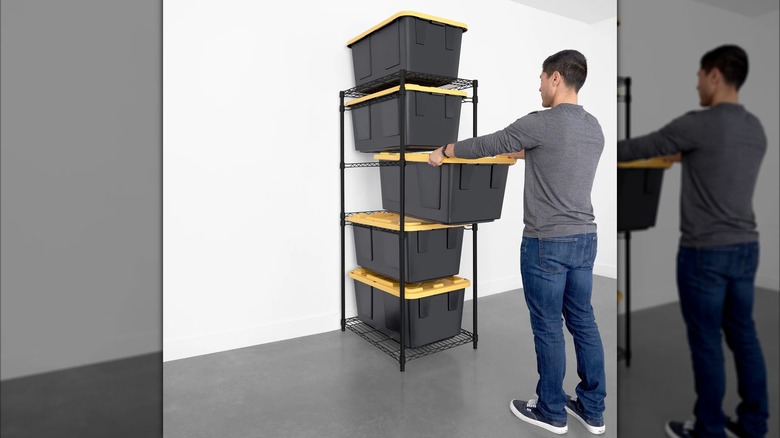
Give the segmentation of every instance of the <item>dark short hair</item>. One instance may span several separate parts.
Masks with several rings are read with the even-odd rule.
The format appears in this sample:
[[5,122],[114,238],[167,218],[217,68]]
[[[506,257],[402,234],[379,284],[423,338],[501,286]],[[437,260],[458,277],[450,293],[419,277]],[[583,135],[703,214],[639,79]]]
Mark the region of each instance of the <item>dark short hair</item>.
[[713,68],[717,68],[723,76],[726,82],[735,86],[738,91],[745,81],[748,73],[748,60],[747,53],[740,47],[736,45],[722,45],[704,54],[701,59],[700,66],[704,72],[709,73]]
[[587,62],[585,57],[580,51],[568,49],[570,50],[563,50],[548,57],[543,63],[543,72],[549,76],[553,74],[557,70],[563,78],[565,83],[576,91],[577,93],[585,82],[587,75]]

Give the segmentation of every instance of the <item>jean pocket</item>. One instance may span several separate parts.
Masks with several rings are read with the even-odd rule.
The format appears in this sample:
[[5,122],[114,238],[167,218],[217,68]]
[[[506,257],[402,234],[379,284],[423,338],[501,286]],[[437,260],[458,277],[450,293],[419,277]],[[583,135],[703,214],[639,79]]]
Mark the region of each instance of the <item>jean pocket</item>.
[[736,249],[725,247],[712,247],[714,248],[697,249],[696,270],[697,276],[702,283],[711,286],[720,286],[726,283],[730,277],[732,277],[739,254]]
[[597,254],[598,240],[596,235],[591,236],[587,236],[584,251],[583,263],[583,267],[592,268],[594,265]]
[[577,238],[563,237],[556,237],[552,238],[539,238],[539,247],[540,267],[545,271],[549,273],[559,273],[568,268],[572,265],[573,257],[577,242]]
[[759,250],[758,243],[751,243],[746,245],[744,252],[741,269],[738,275],[742,278],[755,278],[759,262]]

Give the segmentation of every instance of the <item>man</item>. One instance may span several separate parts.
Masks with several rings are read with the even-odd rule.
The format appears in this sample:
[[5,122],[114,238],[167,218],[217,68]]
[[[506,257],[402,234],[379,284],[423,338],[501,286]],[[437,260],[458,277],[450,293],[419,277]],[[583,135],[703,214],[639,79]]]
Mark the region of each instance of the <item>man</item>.
[[[752,199],[759,167],[768,144],[761,123],[739,103],[739,90],[747,77],[748,67],[747,53],[738,46],[725,45],[708,52],[701,58],[697,86],[701,106],[709,109],[689,112],[649,135],[618,143],[618,159],[622,161],[677,154],[682,163],[680,239],[677,260],[677,281],[681,310],[685,321],[695,380],[696,402],[694,408],[695,422],[667,422],[665,429],[669,437],[724,437],[725,433],[740,437],[761,437],[766,434],[768,411],[766,370],[752,317],[754,282],[758,261],[758,238],[752,205]],[[735,358],[741,402],[737,409],[737,423],[731,423],[721,410],[725,387],[724,359],[721,344],[721,329]]]
[[[432,152],[428,163],[437,167],[445,157],[475,158],[505,154],[525,159],[524,228],[521,249],[521,270],[524,294],[529,311],[535,346],[539,378],[536,388],[537,400],[511,400],[510,409],[521,420],[557,434],[567,433],[567,411],[582,423],[591,433],[602,434],[605,430],[603,416],[606,393],[603,347],[591,304],[592,270],[597,248],[597,236],[590,196],[595,173],[604,145],[604,136],[599,122],[578,104],[578,92],[587,77],[586,58],[576,50],[564,50],[549,57],[543,62],[540,89],[542,106],[549,109],[528,114],[498,132],[449,144]],[[569,397],[562,388],[565,371],[565,346],[562,328],[562,315],[574,339],[580,383],[576,386],[576,398]]]

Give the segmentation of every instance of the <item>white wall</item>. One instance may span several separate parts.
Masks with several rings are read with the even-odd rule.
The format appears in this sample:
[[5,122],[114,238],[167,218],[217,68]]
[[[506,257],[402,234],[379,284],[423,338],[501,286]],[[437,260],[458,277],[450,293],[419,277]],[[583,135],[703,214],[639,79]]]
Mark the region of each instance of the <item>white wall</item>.
[[[698,107],[696,80],[700,57],[707,51],[725,43],[736,43],[747,50],[750,62],[750,72],[740,94],[741,102],[762,120],[768,139],[768,150],[761,168],[754,203],[760,237],[761,259],[756,285],[775,290],[780,289],[780,279],[778,275],[778,185],[778,66],[778,10],[753,18],[693,1],[660,0],[655,2],[624,1],[619,3],[619,73],[633,78],[632,135],[637,136],[656,130],[681,114]],[[676,165],[665,172],[656,228],[632,234],[632,309],[636,310],[676,301],[675,260],[679,235],[679,214],[680,166]],[[620,256],[623,260],[621,241]]]
[[[478,3],[465,1],[350,1],[334,2],[305,1],[276,3],[270,11],[266,3],[250,1],[166,1],[164,12],[164,361],[339,329],[340,312],[339,221],[339,132],[338,91],[352,87],[351,54],[346,41],[400,10],[414,10],[467,23],[470,30],[464,35],[459,77],[479,79],[479,132],[489,133],[540,107],[538,77],[544,57],[566,48],[579,48],[589,59],[590,74],[579,101],[602,122],[607,140],[593,195],[601,241],[596,273],[616,277],[614,185],[616,40],[614,18],[592,26],[504,0]],[[511,168],[501,220],[479,227],[480,296],[519,288],[519,245],[522,229],[522,164]],[[347,211],[380,209],[378,169],[347,170]],[[347,113],[346,160],[352,162],[371,158],[354,151],[350,119]],[[471,233],[466,232],[460,276],[471,277]],[[463,105],[460,137],[471,136],[471,105]],[[351,232],[347,229],[347,268],[356,267]],[[347,317],[356,315],[352,285],[347,285]]]

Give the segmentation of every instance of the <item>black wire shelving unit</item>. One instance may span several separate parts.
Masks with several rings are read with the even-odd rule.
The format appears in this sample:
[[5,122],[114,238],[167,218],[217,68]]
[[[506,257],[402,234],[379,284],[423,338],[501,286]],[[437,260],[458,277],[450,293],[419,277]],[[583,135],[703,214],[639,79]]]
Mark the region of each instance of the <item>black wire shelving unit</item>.
[[[345,170],[352,168],[368,168],[390,166],[398,166],[400,174],[400,203],[399,214],[401,218],[405,218],[405,174],[407,146],[405,136],[406,100],[406,84],[411,83],[451,90],[472,90],[472,97],[463,99],[463,103],[473,103],[473,136],[477,136],[477,98],[478,81],[401,70],[395,73],[343,91],[339,92],[340,132],[340,184],[341,206],[340,222],[341,234],[341,331],[349,329],[399,362],[401,372],[405,371],[405,365],[407,361],[469,343],[476,349],[478,344],[477,305],[478,277],[477,260],[477,238],[478,224],[474,223],[465,228],[472,231],[473,247],[473,271],[471,280],[473,311],[473,332],[462,329],[457,336],[415,348],[401,348],[402,343],[394,340],[364,323],[356,317],[346,319],[346,256],[345,246],[347,225],[371,227],[350,222],[349,217],[355,214],[377,212],[345,212]],[[345,163],[345,112],[351,110],[345,106],[345,98],[357,98],[398,85],[399,109],[400,155],[398,161],[379,161],[351,163]],[[405,220],[400,220],[399,230],[395,232],[399,237],[399,276],[401,280],[405,279]],[[406,323],[405,282],[399,280],[400,340],[405,339]]]

